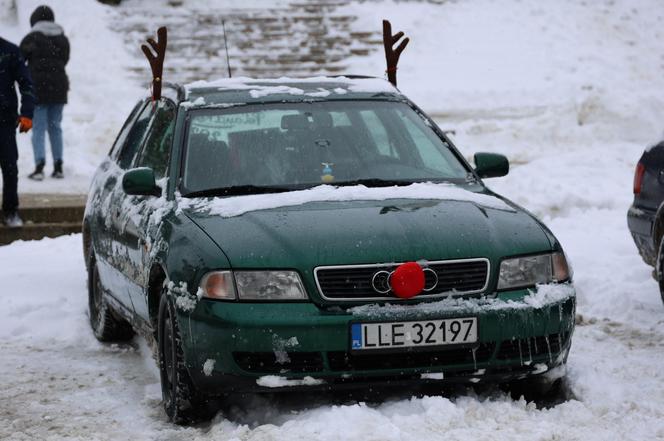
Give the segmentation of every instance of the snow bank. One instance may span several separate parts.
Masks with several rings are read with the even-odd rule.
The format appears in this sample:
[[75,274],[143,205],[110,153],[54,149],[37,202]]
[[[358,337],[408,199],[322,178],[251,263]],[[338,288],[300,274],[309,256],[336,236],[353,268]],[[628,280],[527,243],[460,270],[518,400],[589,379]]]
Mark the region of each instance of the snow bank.
[[[80,235],[74,235],[55,239],[43,239],[36,248],[33,242],[17,242],[8,247],[0,247],[0,278],[3,284],[0,294],[0,302],[3,306],[3,318],[0,322],[0,339],[4,340],[19,341],[26,345],[39,341],[63,341],[73,345],[81,344],[88,346],[95,341],[87,324],[87,298],[86,275]],[[77,293],[75,298],[71,293]]]
[[251,211],[254,211],[301,205],[312,202],[339,201],[405,199],[449,200],[456,201],[471,202],[483,207],[496,209],[513,211],[514,209],[502,200],[496,197],[467,190],[450,184],[416,183],[405,186],[377,187],[367,187],[362,185],[337,187],[329,185],[321,185],[310,189],[281,193],[226,197],[206,198],[178,198],[178,207],[185,208],[223,217],[235,217]]

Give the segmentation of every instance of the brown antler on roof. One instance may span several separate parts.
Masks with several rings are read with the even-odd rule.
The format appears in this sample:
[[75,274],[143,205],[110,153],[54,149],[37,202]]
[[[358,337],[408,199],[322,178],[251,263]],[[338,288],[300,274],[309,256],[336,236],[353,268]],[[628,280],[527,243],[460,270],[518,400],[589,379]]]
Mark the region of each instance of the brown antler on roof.
[[389,20],[383,20],[383,39],[387,65],[387,71],[388,79],[396,88],[397,82],[397,78],[396,73],[398,61],[401,54],[409,42],[409,38],[405,38],[395,49],[394,46],[404,35],[403,31],[392,35],[391,26]]
[[167,31],[166,27],[160,27],[157,32],[157,41],[149,37],[147,41],[154,51],[154,54],[146,44],[141,45],[142,50],[150,64],[153,76],[152,87],[152,97],[154,102],[161,98],[162,77],[163,71],[163,66],[167,43]]

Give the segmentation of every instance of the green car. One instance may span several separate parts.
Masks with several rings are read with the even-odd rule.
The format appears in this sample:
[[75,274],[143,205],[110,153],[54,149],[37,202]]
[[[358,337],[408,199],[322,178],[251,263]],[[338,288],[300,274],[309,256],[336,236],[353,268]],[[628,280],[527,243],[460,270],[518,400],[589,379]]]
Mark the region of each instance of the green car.
[[125,341],[138,331],[148,339],[159,362],[164,405],[170,420],[180,423],[196,420],[210,401],[231,392],[291,391],[366,387],[389,383],[393,385],[499,382],[530,379],[548,383],[563,376],[574,327],[575,293],[565,255],[554,235],[530,213],[486,188],[481,179],[506,175],[509,167],[504,155],[476,153],[473,169],[436,124],[387,81],[363,77],[324,77],[307,79],[256,80],[231,79],[167,87],[157,103],[147,98],[136,105],[93,179],[86,208],[83,239],[89,284],[89,313],[92,330],[99,341]]

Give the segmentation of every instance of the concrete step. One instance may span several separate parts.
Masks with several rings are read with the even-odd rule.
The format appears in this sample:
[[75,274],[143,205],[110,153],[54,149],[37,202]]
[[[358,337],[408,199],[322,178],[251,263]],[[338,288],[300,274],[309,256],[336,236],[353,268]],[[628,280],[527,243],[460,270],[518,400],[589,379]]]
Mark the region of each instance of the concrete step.
[[25,224],[22,228],[10,228],[0,225],[0,245],[8,244],[16,240],[36,240],[45,237],[53,237],[80,232],[84,213],[87,195],[47,194],[23,194],[19,196],[20,204],[19,213]]
[[218,74],[219,67],[225,67],[225,51],[221,25],[222,17],[225,22],[232,68],[235,75],[246,75],[266,77],[323,75],[345,73],[348,69],[348,58],[355,56],[365,56],[382,48],[380,29],[362,29],[353,25],[359,19],[342,7],[351,3],[347,0],[294,0],[282,6],[259,9],[228,8],[212,11],[197,7],[195,2],[180,2],[177,7],[155,9],[135,1],[119,7],[113,28],[122,34],[136,57],[136,64],[131,70],[137,80],[146,83],[150,77],[149,68],[138,48],[139,43],[153,34],[157,26],[166,25],[169,29],[169,47],[164,76],[174,82],[186,82],[223,76]]
[[80,222],[42,223],[33,223],[29,222],[20,228],[14,228],[0,227],[0,245],[6,245],[18,240],[38,240],[47,237],[56,237],[69,234],[80,233],[82,229]]

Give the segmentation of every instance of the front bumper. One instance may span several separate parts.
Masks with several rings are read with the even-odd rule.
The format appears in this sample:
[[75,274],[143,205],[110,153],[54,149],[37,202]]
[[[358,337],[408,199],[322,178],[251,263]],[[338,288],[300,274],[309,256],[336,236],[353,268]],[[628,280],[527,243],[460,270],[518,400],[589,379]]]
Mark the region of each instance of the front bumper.
[[[192,312],[179,312],[186,363],[192,380],[198,389],[212,396],[232,391],[290,390],[301,388],[317,388],[338,389],[344,387],[396,381],[424,383],[429,382],[498,382],[547,372],[565,363],[571,343],[575,313],[575,294],[572,285],[554,285],[553,295],[525,290],[502,292],[494,299],[453,300],[409,305],[368,306],[352,309],[331,308],[324,309],[311,303],[236,303],[201,300]],[[452,346],[366,353],[350,352],[350,322],[425,320],[474,316],[478,318],[478,342],[470,346]],[[269,375],[283,377],[286,388],[265,388],[258,385],[257,379]],[[286,380],[300,379],[311,376],[316,384],[308,386]]]
[[639,252],[645,262],[654,267],[658,250],[655,247],[653,235],[653,225],[656,214],[655,211],[637,207],[631,205],[627,213],[628,227]]

